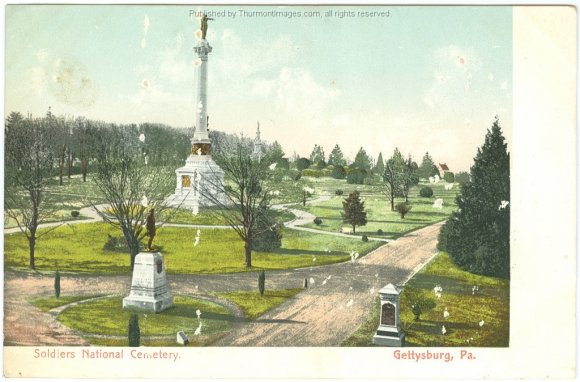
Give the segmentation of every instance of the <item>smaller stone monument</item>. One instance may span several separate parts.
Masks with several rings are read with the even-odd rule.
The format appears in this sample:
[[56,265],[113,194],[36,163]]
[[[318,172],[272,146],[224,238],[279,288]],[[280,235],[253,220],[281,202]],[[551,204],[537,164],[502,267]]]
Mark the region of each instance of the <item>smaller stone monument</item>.
[[184,346],[188,344],[189,342],[189,340],[187,336],[184,332],[185,331],[178,331],[177,333],[176,340],[177,344],[184,345]]
[[169,291],[166,275],[163,255],[158,252],[142,252],[136,255],[133,272],[131,290],[129,295],[123,299],[123,309],[128,308],[134,308],[145,311],[158,313],[172,306],[173,306],[173,298]]
[[375,335],[373,337],[373,344],[378,345],[394,347],[400,347],[405,345],[405,335],[400,329],[400,290],[390,283],[379,291],[381,307],[380,312],[380,323]]

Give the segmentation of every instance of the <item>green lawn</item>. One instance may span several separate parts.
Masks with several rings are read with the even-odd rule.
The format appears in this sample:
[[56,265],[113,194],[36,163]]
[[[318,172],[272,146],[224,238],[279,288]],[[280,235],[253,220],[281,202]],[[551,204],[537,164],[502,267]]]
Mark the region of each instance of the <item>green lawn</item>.
[[[193,215],[190,210],[182,209],[175,209],[167,209],[157,215],[157,221],[178,224],[212,225],[229,225],[221,214],[223,210],[213,208],[201,209],[197,215]],[[281,222],[291,221],[295,216],[289,211],[272,210],[273,215]]]
[[48,298],[44,297],[39,297],[29,300],[30,303],[40,309],[41,311],[46,312],[50,311],[52,309],[72,303],[97,297],[101,295],[83,296],[84,295],[76,296],[62,296],[62,294],[59,298],[53,297]]
[[[240,272],[259,269],[285,269],[321,265],[350,260],[349,251],[358,251],[362,256],[384,243],[373,241],[366,242],[356,239],[336,237],[288,229],[283,230],[282,247],[274,252],[252,252],[253,268],[247,269],[244,265],[244,254],[243,243],[232,229],[201,229],[201,238],[198,246],[193,246],[197,229],[175,227],[164,227],[159,229],[154,244],[165,255],[168,274],[225,273]],[[36,267],[38,271],[80,272],[106,274],[129,274],[129,255],[124,253],[108,252],[102,249],[109,235],[121,236],[119,232],[106,223],[88,223],[77,225],[64,225],[54,230],[37,242],[36,251]],[[28,264],[28,242],[21,233],[5,235],[5,267],[27,268]]]
[[[434,192],[433,198],[423,198],[418,195],[421,185],[412,189],[409,201],[413,208],[403,220],[396,211],[390,211],[390,205],[385,196],[366,186],[361,186],[361,196],[364,200],[367,213],[367,225],[356,228],[356,234],[395,239],[409,232],[446,219],[456,208],[455,197],[458,189],[456,185],[452,190],[444,190],[444,184],[431,185]],[[301,208],[323,219],[321,225],[309,224],[305,226],[326,231],[339,232],[343,224],[341,213],[343,211],[342,202],[347,196],[347,191],[341,196],[336,196],[327,201],[313,204]],[[443,198],[443,209],[437,209],[432,207],[436,198]],[[379,229],[383,231],[382,235],[376,234]],[[404,201],[401,197],[396,203]]]
[[[231,312],[223,306],[210,302],[182,296],[174,296],[174,306],[159,313],[138,313],[141,336],[154,336],[173,335],[180,330],[184,330],[188,336],[193,335],[201,320],[202,327],[201,332],[205,336],[228,330],[235,318]],[[122,297],[112,297],[104,299],[86,302],[66,309],[58,316],[58,320],[64,325],[87,334],[127,336],[128,324],[132,311],[122,309]],[[196,313],[198,309],[202,312],[199,321]]]
[[[464,271],[455,266],[446,253],[440,253],[435,259],[409,281],[406,286],[423,289],[437,302],[434,309],[422,314],[420,321],[415,321],[410,306],[403,293],[401,300],[401,322],[406,334],[406,346],[450,346],[503,347],[509,346],[509,281],[490,277],[475,275]],[[377,299],[367,322],[362,325],[351,337],[344,342],[342,346],[372,346],[372,338],[379,324],[379,303]],[[437,298],[432,290],[437,285],[442,287],[441,297]],[[443,313],[446,307],[450,317],[444,318]],[[478,286],[478,292],[474,295],[472,291],[473,286]],[[446,327],[446,335],[442,335],[442,326]],[[478,324],[483,321],[483,326]]]
[[266,289],[262,297],[257,290],[253,291],[238,291],[223,293],[216,293],[216,295],[223,298],[231,301],[238,305],[243,311],[246,318],[252,320],[286,301],[302,291],[304,290],[300,288],[296,288],[292,289],[272,290]]

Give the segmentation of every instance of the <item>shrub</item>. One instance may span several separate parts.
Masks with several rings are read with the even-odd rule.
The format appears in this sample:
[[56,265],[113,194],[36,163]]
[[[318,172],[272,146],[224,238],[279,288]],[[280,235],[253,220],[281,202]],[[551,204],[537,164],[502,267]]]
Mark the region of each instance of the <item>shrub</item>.
[[398,211],[401,217],[401,219],[404,219],[405,215],[412,209],[412,206],[407,203],[398,203],[395,207],[396,211]]
[[356,168],[352,170],[347,174],[347,183],[352,184],[363,184],[367,173],[365,170]]
[[403,292],[403,297],[406,301],[406,305],[410,307],[412,312],[414,316],[415,321],[419,321],[421,314],[433,309],[436,305],[434,298],[430,296],[429,292],[425,290],[411,287],[406,287]]
[[423,197],[429,198],[429,197],[433,196],[433,190],[429,187],[426,186],[426,187],[421,188],[420,192],[420,196]]
[[137,314],[132,313],[129,321],[128,336],[128,346],[133,347],[139,347],[140,345],[140,330],[139,325],[138,318]]
[[339,165],[336,165],[332,170],[330,176],[336,179],[344,179],[346,176],[346,171],[344,167]]
[[57,270],[55,275],[54,284],[55,295],[57,299],[60,297],[61,288],[60,285],[60,274],[58,270]]
[[263,252],[267,252],[275,250],[281,247],[281,241],[282,237],[279,226],[277,225],[270,229],[264,231],[255,237],[252,241],[252,250]]
[[459,183],[461,185],[463,185],[470,181],[470,174],[466,172],[460,172],[455,175],[455,181]]
[[301,171],[310,167],[311,163],[309,159],[305,158],[299,158],[296,162],[296,169],[299,171]]
[[383,235],[384,233],[385,232],[381,229],[378,229],[377,231],[377,235]]
[[104,251],[115,252],[129,252],[130,250],[124,238],[123,237],[113,236],[109,234],[108,233],[108,237],[107,241],[103,247]]
[[303,169],[302,172],[302,176],[305,176],[319,178],[319,177],[323,176],[323,174],[321,170],[311,169]]
[[314,220],[314,223],[317,225],[321,225],[322,223],[322,219],[318,217],[317,216]]
[[445,172],[443,179],[448,183],[453,183],[455,181],[455,177],[453,172]]
[[361,239],[362,239],[363,242],[368,242],[369,240],[367,235],[362,235]]
[[335,195],[339,195],[337,196],[343,195],[343,190],[338,189],[336,190],[335,191]]
[[265,272],[263,269],[258,275],[258,287],[260,294],[261,295],[263,296],[265,289]]
[[74,211],[71,211],[71,216],[74,217],[78,217],[80,216],[80,212],[76,210],[72,210]]
[[298,172],[293,175],[293,180],[295,181],[299,181],[301,179],[302,175],[302,173],[300,172]]

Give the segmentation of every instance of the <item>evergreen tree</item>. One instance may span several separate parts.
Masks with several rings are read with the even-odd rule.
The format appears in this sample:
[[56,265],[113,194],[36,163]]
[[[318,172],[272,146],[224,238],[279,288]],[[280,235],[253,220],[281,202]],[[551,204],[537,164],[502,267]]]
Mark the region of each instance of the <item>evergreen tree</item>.
[[328,158],[328,163],[329,165],[345,167],[347,164],[342,152],[338,144],[337,143],[331,152]]
[[417,174],[420,178],[429,178],[430,176],[439,175],[439,173],[438,169],[433,160],[428,152],[427,151],[422,160],[422,162],[418,169]]
[[401,182],[401,191],[406,203],[410,202],[409,201],[408,197],[411,188],[415,186],[419,183],[419,176],[417,175],[418,167],[417,163],[413,161],[411,156],[409,155],[408,159],[405,162],[403,169],[402,177]]
[[382,152],[380,152],[378,158],[377,157],[377,162],[373,170],[375,174],[383,175],[385,167],[384,165],[384,162],[382,154]]
[[281,146],[278,142],[279,141],[274,141],[273,143],[266,148],[266,158],[268,158],[269,163],[279,163],[285,156],[285,154]]
[[355,159],[353,163],[353,168],[358,168],[364,170],[370,170],[371,168],[371,164],[370,159],[365,150],[361,147],[357,153]]
[[140,330],[139,325],[138,318],[137,314],[132,313],[129,321],[128,334],[128,346],[133,347],[139,347],[140,345]]
[[316,165],[314,166],[320,167],[320,164],[323,163],[325,164],[325,155],[324,150],[321,145],[316,144],[315,145],[312,152],[311,152],[309,160],[310,160],[311,164]]
[[491,129],[487,132],[483,146],[478,149],[471,171],[471,179],[463,185],[457,197],[458,210],[454,212],[440,232],[438,248],[447,252],[456,264],[462,268],[474,273],[505,278],[509,278],[510,252],[509,246],[510,238],[510,208],[509,204],[510,190],[509,155],[497,116]]
[[384,184],[383,192],[389,201],[391,206],[391,211],[395,211],[395,197],[402,194],[402,189],[404,181],[405,167],[405,162],[398,148],[395,148],[393,155],[385,164],[385,170],[383,174],[383,186]]
[[343,206],[343,222],[351,225],[353,229],[353,233],[355,233],[356,226],[362,226],[366,225],[367,221],[367,214],[365,210],[364,203],[360,198],[360,193],[357,191],[353,191],[355,192],[350,193],[348,198],[347,198],[342,202]]

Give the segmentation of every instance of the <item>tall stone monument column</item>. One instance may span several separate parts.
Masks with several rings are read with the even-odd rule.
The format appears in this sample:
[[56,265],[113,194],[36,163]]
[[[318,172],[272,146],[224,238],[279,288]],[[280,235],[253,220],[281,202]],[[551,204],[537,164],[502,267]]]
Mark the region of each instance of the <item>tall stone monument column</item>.
[[209,206],[216,205],[216,201],[206,197],[210,195],[217,200],[217,205],[225,203],[225,196],[222,189],[224,176],[224,172],[213,160],[211,156],[211,141],[209,137],[209,121],[207,101],[208,95],[208,77],[209,55],[213,49],[206,39],[208,17],[204,16],[201,23],[202,37],[193,48],[200,62],[197,72],[197,82],[196,97],[194,106],[195,124],[193,136],[191,140],[192,145],[190,154],[184,166],[176,170],[176,190],[167,200],[168,205],[181,208],[186,208],[196,211],[202,206]]
[[380,316],[380,323],[375,335],[373,337],[373,344],[378,345],[396,347],[404,346],[405,342],[405,335],[400,328],[400,290],[390,283],[379,291],[380,303],[381,303]]

